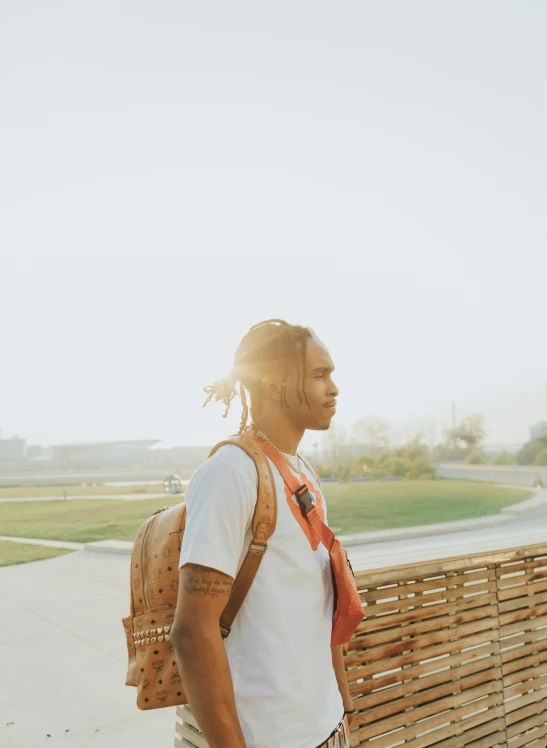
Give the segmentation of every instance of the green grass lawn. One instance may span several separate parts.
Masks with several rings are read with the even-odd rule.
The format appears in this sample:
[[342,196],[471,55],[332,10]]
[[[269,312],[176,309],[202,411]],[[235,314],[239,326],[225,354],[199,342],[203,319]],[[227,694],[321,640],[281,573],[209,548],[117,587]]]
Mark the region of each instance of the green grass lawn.
[[163,484],[159,483],[154,485],[118,486],[91,485],[57,486],[32,486],[0,487],[0,499],[5,498],[46,497],[56,497],[63,498],[63,491],[66,490],[68,497],[95,495],[111,495],[159,493],[163,491]]
[[[345,533],[361,532],[443,522],[498,513],[504,507],[536,495],[531,491],[465,481],[417,481],[413,482],[381,482],[323,486],[329,509],[329,523]],[[88,500],[6,503],[0,505],[0,534],[14,536],[86,542],[105,539],[133,540],[141,523],[156,510],[168,504],[173,505],[183,499],[167,496],[161,499],[142,500],[134,502],[110,500]]]
[[71,552],[70,550],[45,547],[45,546],[28,545],[6,541],[0,541],[0,567],[42,560],[51,558]]
[[534,496],[535,492],[519,488],[508,488],[486,483],[438,480],[434,481],[419,481],[356,483],[343,485],[325,485],[323,489],[327,500],[329,524],[341,528],[342,534],[400,528],[480,517],[499,513],[503,507],[520,502]]

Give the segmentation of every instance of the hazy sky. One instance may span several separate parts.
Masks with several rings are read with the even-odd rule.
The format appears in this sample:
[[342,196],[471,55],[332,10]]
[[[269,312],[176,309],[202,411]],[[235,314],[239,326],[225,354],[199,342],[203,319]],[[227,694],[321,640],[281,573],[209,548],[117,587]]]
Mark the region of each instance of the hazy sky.
[[545,332],[547,285],[547,4],[538,0],[300,2],[296,0],[243,3],[98,0],[78,3],[1,0],[0,15],[0,430],[40,443],[157,437],[171,444],[210,443],[237,428],[240,412],[235,400],[232,418],[223,422],[221,405],[202,410],[203,386],[228,373],[238,341],[253,323],[272,316],[312,326],[333,352],[341,394],[337,422],[348,425],[366,415],[404,424],[435,415],[440,426],[449,426],[453,399],[459,416],[484,411],[490,444],[525,441],[530,423],[546,418],[547,342]]

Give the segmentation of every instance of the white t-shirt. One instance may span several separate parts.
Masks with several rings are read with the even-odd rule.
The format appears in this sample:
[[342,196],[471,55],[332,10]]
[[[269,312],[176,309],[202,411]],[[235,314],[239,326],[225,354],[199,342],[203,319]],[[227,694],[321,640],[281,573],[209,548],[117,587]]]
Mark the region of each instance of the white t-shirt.
[[[304,521],[277,468],[270,460],[276,486],[278,510],[276,527],[250,590],[235,620],[225,644],[233,681],[237,710],[247,748],[314,748],[326,740],[343,717],[343,704],[332,665],[330,642],[333,610],[332,578],[328,553],[321,543],[314,551],[300,523]],[[192,563],[214,568],[234,578],[252,539],[251,524],[257,497],[257,473],[252,459],[236,445],[224,445],[195,472],[186,490],[187,518],[179,566]],[[325,502],[314,475],[303,466],[308,485],[325,508]]]

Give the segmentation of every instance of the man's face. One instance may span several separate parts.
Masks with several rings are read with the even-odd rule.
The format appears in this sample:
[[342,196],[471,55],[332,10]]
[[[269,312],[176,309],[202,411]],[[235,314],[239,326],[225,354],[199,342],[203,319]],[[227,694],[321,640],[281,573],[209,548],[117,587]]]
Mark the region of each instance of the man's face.
[[304,402],[300,403],[296,392],[297,380],[296,367],[288,374],[286,388],[286,399],[290,409],[286,411],[289,418],[301,428],[312,430],[327,430],[336,411],[336,401],[339,391],[332,378],[334,365],[326,347],[315,335],[307,341],[306,370],[304,383],[302,383],[302,368],[299,360],[300,382],[300,390],[304,389],[310,407]]

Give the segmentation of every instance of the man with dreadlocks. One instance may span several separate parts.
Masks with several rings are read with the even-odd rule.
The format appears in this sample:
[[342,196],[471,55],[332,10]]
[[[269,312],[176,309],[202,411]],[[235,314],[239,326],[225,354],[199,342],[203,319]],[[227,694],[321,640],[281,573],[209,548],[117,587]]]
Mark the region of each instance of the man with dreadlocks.
[[[251,536],[250,529],[257,496],[257,473],[252,459],[242,450],[231,444],[221,447],[193,476],[186,493],[187,519],[180,560],[179,600],[171,639],[178,658],[188,701],[210,748],[314,748],[340,744],[332,736],[353,706],[345,675],[342,648],[330,645],[333,609],[333,586],[328,551],[311,535],[307,523],[275,464],[270,460],[278,498],[277,523],[266,553],[224,646],[218,624]],[[238,387],[243,409],[239,433],[250,430],[260,445],[267,445],[281,456],[297,479],[304,480],[316,499],[316,509],[326,521],[326,509],[318,478],[311,466],[297,453],[305,430],[327,430],[335,411],[338,390],[332,379],[334,367],[328,350],[309,328],[292,325],[274,318],[253,326],[240,343],[230,376],[205,389],[208,399],[225,403],[225,418]]]

